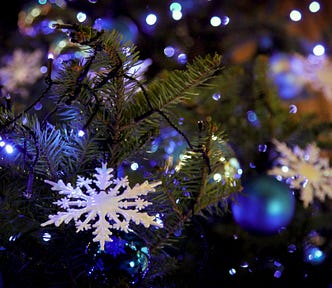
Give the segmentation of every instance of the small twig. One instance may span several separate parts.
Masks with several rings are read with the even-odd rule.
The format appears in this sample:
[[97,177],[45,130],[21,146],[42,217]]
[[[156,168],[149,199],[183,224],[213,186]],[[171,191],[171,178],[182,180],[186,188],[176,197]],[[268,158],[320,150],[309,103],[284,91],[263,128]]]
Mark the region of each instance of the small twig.
[[[164,112],[157,108],[154,108],[151,103],[146,90],[142,84],[136,79],[128,75],[124,75],[126,79],[127,78],[134,81],[139,85],[150,109],[150,110],[136,118],[134,120],[136,123],[143,120],[153,114],[156,113],[160,114],[174,130],[175,130],[183,137],[190,149],[194,150],[194,148],[189,139],[178,127],[174,125],[167,115]],[[209,174],[210,174],[212,170],[210,164],[210,160],[203,146],[200,150],[209,170]],[[198,123],[200,131],[203,128],[201,120]]]

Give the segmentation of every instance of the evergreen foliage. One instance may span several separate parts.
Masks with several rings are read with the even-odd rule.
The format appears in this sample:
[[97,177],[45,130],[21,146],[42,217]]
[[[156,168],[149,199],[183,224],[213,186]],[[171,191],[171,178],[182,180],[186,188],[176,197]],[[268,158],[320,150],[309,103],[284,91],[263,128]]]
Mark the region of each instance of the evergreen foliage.
[[[72,184],[78,175],[91,176],[98,163],[106,162],[108,166],[115,169],[116,175],[129,173],[124,164],[127,160],[143,153],[163,127],[169,126],[183,138],[186,144],[186,151],[180,163],[165,162],[163,168],[150,171],[148,180],[162,179],[162,184],[155,196],[150,196],[154,204],[148,208],[149,212],[160,215],[164,225],[162,229],[149,229],[133,228],[134,232],[147,241],[154,267],[145,281],[152,281],[154,273],[158,275],[167,274],[168,266],[171,272],[177,265],[176,248],[186,236],[179,237],[178,231],[190,229],[191,219],[207,212],[223,211],[228,196],[240,189],[239,180],[225,170],[225,164],[233,154],[225,139],[223,130],[211,120],[202,122],[198,119],[197,135],[192,137],[190,131],[183,132],[177,122],[178,118],[176,108],[198,94],[197,89],[211,89],[210,81],[222,68],[220,55],[198,57],[184,69],[165,71],[151,82],[140,80],[136,72],[132,72],[139,60],[139,53],[132,44],[122,41],[121,35],[115,31],[97,31],[89,27],[73,25],[56,25],[57,29],[66,31],[74,44],[85,53],[83,58],[67,60],[53,79],[50,70],[45,80],[45,86],[39,97],[22,112],[16,112],[8,106],[2,105],[0,119],[2,140],[13,145],[15,153],[1,158],[1,223],[6,223],[1,232],[1,244],[4,248],[2,263],[11,263],[6,267],[0,267],[9,274],[19,271],[19,283],[30,281],[29,287],[35,287],[42,284],[48,287],[80,287],[87,276],[82,274],[84,251],[92,237],[86,232],[79,239],[72,224],[62,225],[58,228],[40,227],[39,224],[45,221],[48,215],[55,213],[53,202],[60,197],[43,182],[47,179],[53,181],[61,179]],[[39,237],[47,232],[55,233],[55,240],[46,247]],[[47,106],[47,110],[37,115],[33,108],[38,101]],[[215,181],[212,176],[219,172],[223,181]],[[80,130],[84,131],[84,136],[77,135]],[[59,274],[63,282],[57,280]],[[66,248],[59,252],[59,247]],[[37,250],[40,256],[36,258]],[[160,261],[166,265],[160,266]],[[141,179],[147,178],[142,174]]]

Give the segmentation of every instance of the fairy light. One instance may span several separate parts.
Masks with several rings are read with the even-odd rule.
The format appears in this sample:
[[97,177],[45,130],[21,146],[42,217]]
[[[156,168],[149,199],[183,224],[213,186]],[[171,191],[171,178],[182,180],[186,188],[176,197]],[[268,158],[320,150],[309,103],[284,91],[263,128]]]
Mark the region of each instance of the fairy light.
[[157,16],[155,14],[151,13],[147,15],[145,20],[147,24],[151,26],[155,24],[157,21]]
[[182,7],[180,3],[176,2],[172,2],[169,7],[170,11],[172,12],[177,11],[181,11],[182,9]]
[[182,17],[183,16],[181,11],[177,10],[176,10],[172,12],[172,18],[175,20],[180,20]]
[[138,163],[134,162],[133,162],[130,167],[132,169],[130,170],[136,171],[139,167]]
[[82,12],[78,12],[76,17],[78,21],[82,23],[83,22],[87,19],[87,15],[84,13]]
[[5,150],[7,154],[12,154],[14,151],[14,149],[12,145],[8,144],[5,145]]
[[175,51],[174,47],[170,46],[168,46],[164,48],[164,53],[166,57],[170,57],[169,58],[174,56],[175,52]]
[[309,4],[309,8],[310,12],[315,13],[319,11],[320,10],[320,6],[319,2],[315,1],[314,1]]
[[325,53],[325,47],[323,45],[319,44],[318,44],[314,46],[313,50],[313,54],[316,56],[323,56]]
[[221,24],[225,26],[229,24],[230,20],[231,19],[227,16],[223,16],[222,18],[221,16]]
[[54,56],[52,53],[49,53],[48,56],[47,72],[47,77],[50,78],[51,78],[52,69]]
[[78,132],[78,136],[81,137],[82,137],[86,134],[85,133],[83,130],[79,130]]
[[221,18],[217,16],[213,16],[212,18],[211,16],[210,22],[211,26],[216,27],[220,26],[222,22],[221,23]]
[[302,19],[302,15],[300,11],[295,9],[291,11],[289,15],[291,20],[295,22],[297,22],[301,20]]

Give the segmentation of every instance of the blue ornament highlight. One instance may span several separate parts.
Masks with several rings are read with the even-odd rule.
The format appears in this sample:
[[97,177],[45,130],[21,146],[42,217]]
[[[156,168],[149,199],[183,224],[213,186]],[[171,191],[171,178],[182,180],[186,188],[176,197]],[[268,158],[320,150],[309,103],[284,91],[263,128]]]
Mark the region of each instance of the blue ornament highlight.
[[276,233],[287,226],[292,220],[295,210],[295,197],[287,184],[279,181],[272,176],[266,175],[262,175],[249,179],[243,186],[243,190],[234,199],[231,204],[231,209],[235,222],[244,229],[255,234],[265,234],[267,235]]

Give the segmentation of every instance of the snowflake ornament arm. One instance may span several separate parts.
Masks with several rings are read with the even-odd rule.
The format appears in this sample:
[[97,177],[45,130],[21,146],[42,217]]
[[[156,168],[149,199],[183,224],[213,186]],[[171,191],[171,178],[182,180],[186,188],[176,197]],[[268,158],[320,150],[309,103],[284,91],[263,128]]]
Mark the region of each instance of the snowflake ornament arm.
[[96,168],[96,173],[93,175],[96,180],[86,179],[79,176],[75,188],[70,183],[66,185],[62,180],[55,182],[47,180],[44,181],[53,186],[51,189],[58,192],[65,197],[53,203],[66,211],[60,211],[54,215],[49,215],[49,220],[40,225],[45,226],[53,224],[58,227],[63,223],[67,224],[72,220],[74,220],[77,232],[85,230],[94,229],[92,233],[94,236],[93,241],[100,243],[100,249],[104,250],[105,242],[111,241],[112,229],[128,232],[130,222],[133,221],[136,225],[143,224],[147,229],[151,225],[162,227],[161,224],[155,221],[156,217],[140,211],[153,203],[151,203],[139,197],[155,191],[155,187],[161,184],[161,182],[148,183],[146,180],[143,184],[137,184],[131,189],[127,177],[120,179],[113,179],[113,169],[107,167],[103,163],[101,168]]

